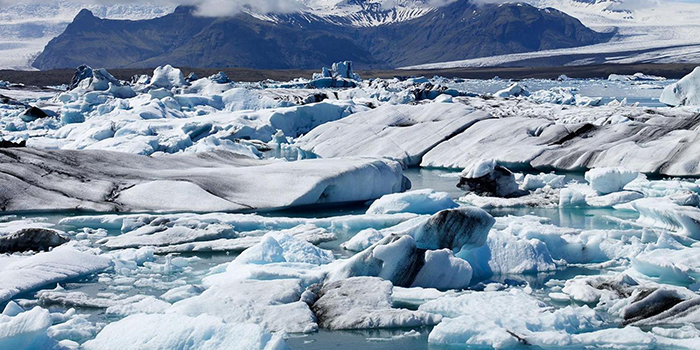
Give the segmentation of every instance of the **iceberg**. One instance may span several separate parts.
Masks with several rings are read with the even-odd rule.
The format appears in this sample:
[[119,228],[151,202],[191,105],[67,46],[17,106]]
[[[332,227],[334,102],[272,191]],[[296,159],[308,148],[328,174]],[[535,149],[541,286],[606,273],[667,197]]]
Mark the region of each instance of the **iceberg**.
[[616,168],[595,168],[590,170],[585,173],[585,178],[589,183],[592,188],[601,194],[608,194],[621,191],[626,185],[638,177],[638,172],[632,171],[620,167]]
[[419,248],[424,249],[450,249],[459,250],[464,248],[479,247],[485,244],[489,231],[495,222],[494,218],[484,210],[472,207],[462,207],[460,208],[443,210],[433,215],[424,223],[416,226],[406,232],[415,239]]
[[524,97],[530,96],[530,92],[526,90],[523,86],[517,83],[513,83],[508,87],[493,94],[494,97],[502,98],[517,97],[523,96]]
[[181,70],[168,65],[158,67],[154,70],[153,75],[148,86],[154,88],[164,88],[169,89],[175,87],[181,87],[187,85],[187,81],[185,79]]
[[437,192],[431,189],[425,189],[402,193],[385,195],[373,202],[367,210],[367,214],[390,214],[403,212],[421,214],[434,214],[444,209],[454,208],[458,206],[450,197],[448,193],[442,192]]
[[50,249],[61,245],[69,241],[68,239],[60,235],[57,231],[41,228],[26,228],[8,235],[0,235],[0,254],[17,252],[36,251],[46,251]]
[[[387,194],[409,189],[408,181],[404,178],[400,164],[392,161],[371,159],[321,159],[292,162],[255,160],[223,151],[210,153],[161,157],[149,157],[113,152],[19,149],[5,151],[0,159],[0,167],[8,174],[0,179],[3,189],[0,193],[6,211],[39,210],[150,211],[232,211],[281,208],[302,205],[373,200]],[[84,185],[85,180],[93,184],[88,189]],[[359,187],[354,183],[362,183],[371,185]],[[49,172],[45,177],[42,168]]]
[[344,329],[367,329],[416,327],[436,324],[441,320],[441,316],[425,312],[391,308],[391,302],[392,284],[387,281],[373,277],[356,277],[325,284],[317,293],[318,298],[313,304],[312,308],[319,321],[320,327],[333,330]]
[[514,174],[508,169],[502,166],[498,165],[496,161],[491,159],[487,160],[475,159],[466,166],[461,175],[460,180],[457,186],[466,191],[475,193],[484,196],[509,197],[518,197],[524,194],[519,188],[515,180]]
[[355,87],[361,81],[360,76],[353,71],[353,65],[351,61],[344,61],[340,62],[332,63],[331,69],[324,67],[321,73],[314,73],[312,80],[307,84],[310,86],[316,88],[332,88]]
[[5,349],[28,350],[52,348],[56,343],[47,336],[47,330],[52,324],[52,320],[48,310],[37,307],[27,311],[22,310],[17,304],[10,302],[0,316],[0,348]]
[[385,105],[369,111],[352,114],[337,121],[321,125],[299,139],[297,143],[301,148],[325,158],[348,156],[378,156],[391,158],[400,161],[406,166],[417,165],[425,154],[439,144],[481,120],[491,118],[487,113],[477,112],[463,104],[441,103],[430,103],[417,106],[403,105]]
[[[397,286],[407,287],[411,286],[442,289],[466,288],[470,285],[472,277],[472,268],[468,262],[453,255],[452,250],[463,251],[479,247],[484,245],[494,220],[489,214],[479,208],[459,208],[440,211],[426,220],[422,219],[406,223],[407,227],[400,229],[393,228],[386,232],[387,235],[361,252],[346,260],[337,262],[329,272],[328,281],[335,281],[360,276],[380,277],[391,282]],[[365,233],[360,231],[358,240],[350,244],[351,249],[358,245],[362,246]]]
[[[519,111],[531,118],[508,112],[499,118],[481,120],[455,136],[437,145],[424,155],[419,165],[425,167],[448,168],[465,168],[476,159],[494,159],[498,164],[513,170],[528,170],[532,169],[570,171],[581,171],[595,168],[618,167],[645,173],[675,176],[694,176],[700,172],[697,160],[691,157],[697,143],[685,141],[696,138],[696,132],[691,128],[698,123],[687,112],[654,110],[654,115],[644,115],[644,111],[633,112],[633,119],[614,121],[615,115],[600,116],[598,120],[581,117],[588,112],[579,111],[573,114],[570,121],[562,112],[555,112],[546,117],[537,117],[543,111],[534,109]],[[498,117],[495,110],[488,111]]]
[[665,87],[659,99],[659,101],[671,106],[695,106],[700,105],[700,67],[696,67],[692,72],[685,76],[677,82]]
[[667,196],[663,198],[645,198],[636,200],[630,203],[633,208],[639,213],[638,223],[645,225],[667,229],[695,239],[700,239],[700,209],[694,206],[680,205]]
[[631,75],[615,74],[611,74],[607,77],[609,81],[619,81],[623,82],[632,81],[663,81],[667,79],[659,76],[649,75],[645,74],[641,72],[636,73]]
[[519,274],[535,274],[539,272],[552,271],[556,269],[556,265],[545,243],[536,239],[523,239],[502,231],[492,230],[489,234],[485,245],[460,251],[457,256],[469,262],[472,268],[474,281],[483,281],[496,275]]

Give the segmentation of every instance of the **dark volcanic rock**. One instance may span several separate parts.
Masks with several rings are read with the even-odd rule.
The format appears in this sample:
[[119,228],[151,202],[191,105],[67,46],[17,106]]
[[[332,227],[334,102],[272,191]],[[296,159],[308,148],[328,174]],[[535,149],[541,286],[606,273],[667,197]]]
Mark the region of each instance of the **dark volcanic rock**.
[[40,228],[28,228],[16,232],[10,235],[0,237],[0,254],[17,252],[34,251],[46,251],[52,248],[68,242],[68,239],[60,235],[57,231]]
[[83,10],[66,29],[64,33],[52,40],[34,62],[34,66],[41,69],[70,68],[83,64],[111,68],[125,67],[142,68],[167,64],[192,67],[245,67],[267,69],[313,68],[349,59],[360,68],[384,68],[546,49],[574,47],[602,42],[608,39],[608,35],[599,34],[586,27],[574,18],[554,9],[539,9],[526,4],[483,4],[478,6],[466,0],[458,0],[412,20],[373,27],[359,27],[351,25],[348,17],[334,16],[319,16],[308,13],[276,15],[276,22],[262,20],[244,13],[224,18],[194,17],[192,7],[178,7],[174,13],[155,19],[135,21],[97,19],[90,11]]

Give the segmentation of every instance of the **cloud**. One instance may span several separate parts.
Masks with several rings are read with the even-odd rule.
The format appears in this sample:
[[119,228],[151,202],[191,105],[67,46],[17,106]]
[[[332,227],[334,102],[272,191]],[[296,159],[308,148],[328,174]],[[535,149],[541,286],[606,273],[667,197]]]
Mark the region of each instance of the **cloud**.
[[[172,6],[183,5],[196,6],[198,9],[197,14],[202,16],[217,17],[234,15],[244,10],[249,9],[262,13],[288,13],[297,11],[303,8],[302,3],[298,0],[74,0],[70,3],[89,5],[151,5]],[[53,1],[41,0],[0,0],[0,11],[2,11],[2,7],[23,4],[39,4],[46,5]]]
[[[213,17],[231,16],[248,9],[261,13],[290,13],[305,9],[304,0],[69,0],[73,3],[97,5],[107,5],[124,4],[141,5],[152,4],[166,6],[189,5],[198,7],[197,15]],[[622,2],[612,5],[611,9],[624,10],[631,10],[654,6],[658,6],[658,2],[669,1],[682,1],[680,0],[623,0]],[[36,0],[0,0],[0,7],[21,4],[45,4],[58,1]],[[431,7],[441,7],[460,0],[422,0],[425,5]],[[398,0],[380,0],[383,9],[391,9],[404,1]],[[478,4],[516,2],[512,0],[469,0]]]
[[299,10],[303,7],[299,2],[292,0],[201,0],[194,1],[193,5],[196,5],[198,9],[197,14],[201,16],[213,17],[217,17],[236,14],[244,10],[249,9],[259,13],[291,13]]

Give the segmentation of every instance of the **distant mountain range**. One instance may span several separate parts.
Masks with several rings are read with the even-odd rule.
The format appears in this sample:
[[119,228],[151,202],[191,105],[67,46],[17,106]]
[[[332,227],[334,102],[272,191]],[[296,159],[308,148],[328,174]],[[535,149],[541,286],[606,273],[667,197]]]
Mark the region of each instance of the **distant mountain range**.
[[164,64],[195,67],[247,67],[268,69],[315,68],[340,60],[353,60],[358,68],[389,68],[494,55],[583,46],[607,41],[611,36],[593,31],[571,16],[552,8],[541,9],[527,4],[475,4],[466,0],[458,0],[442,7],[432,8],[418,0],[405,0],[387,10],[376,0],[345,0],[326,7],[278,15],[263,15],[250,12],[239,13],[231,17],[213,18],[195,16],[193,7],[180,6],[171,14],[152,19],[132,21],[100,19],[87,10],[81,11],[63,33],[51,41],[33,63],[34,67],[41,69],[68,68],[83,64],[102,67],[151,67]]
[[429,69],[442,69],[460,67],[529,66],[553,66],[603,64],[664,63],[700,63],[700,2],[664,0],[527,0],[532,4],[539,7],[554,7],[578,19],[585,25],[599,32],[612,33],[612,38],[607,42],[567,49],[554,49],[521,53],[487,55],[476,58],[467,58],[456,60],[435,61],[429,64],[414,66],[404,68]]
[[0,69],[29,69],[33,61],[51,39],[61,34],[81,9],[89,9],[97,16],[102,18],[139,20],[159,17],[172,12],[175,7],[151,4],[139,4],[130,2],[123,4],[87,4],[78,0],[44,0],[29,2],[19,1],[13,5],[0,5]]

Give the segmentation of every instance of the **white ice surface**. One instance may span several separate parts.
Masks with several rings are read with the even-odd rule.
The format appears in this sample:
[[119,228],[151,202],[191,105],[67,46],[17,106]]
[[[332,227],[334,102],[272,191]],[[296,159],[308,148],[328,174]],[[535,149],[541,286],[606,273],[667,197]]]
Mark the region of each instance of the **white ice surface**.
[[107,325],[96,337],[83,345],[85,350],[112,350],[116,343],[123,350],[177,350],[193,349],[210,350],[229,349],[252,350],[283,350],[288,349],[281,337],[267,332],[257,325],[249,324],[227,323],[216,317],[203,315],[193,317],[175,314],[156,314],[152,315],[142,314],[137,314]]
[[367,214],[388,214],[406,212],[420,214],[433,214],[441,210],[454,208],[458,205],[451,199],[449,194],[444,192],[439,192],[429,189],[425,189],[395,194],[386,195],[373,202],[367,210]]
[[[222,151],[208,154],[184,155],[165,157],[148,157],[112,152],[84,151],[50,151],[23,149],[6,153],[0,165],[8,174],[0,178],[4,191],[0,191],[0,197],[6,201],[6,210],[88,209],[102,211],[213,211],[280,208],[300,205],[362,201],[378,198],[383,195],[405,190],[407,185],[400,164],[387,160],[365,159],[320,159],[292,162],[255,160]],[[88,189],[84,184],[86,178],[93,182]],[[52,169],[45,177],[42,169]],[[357,187],[355,183],[363,183],[369,186]],[[17,154],[20,158],[12,158],[9,153]]]
[[352,155],[389,157],[400,161],[407,165],[418,165],[423,155],[448,137],[465,129],[476,122],[489,117],[486,113],[472,113],[474,110],[462,104],[434,102],[415,106],[403,105],[387,105],[365,112],[356,113],[337,121],[321,125],[299,139],[298,143],[301,148],[326,158]]
[[8,263],[0,265],[0,302],[6,301],[18,294],[40,288],[55,283],[90,275],[106,269],[113,265],[111,260],[105,257],[78,251],[70,247],[65,246],[56,248],[50,252],[40,253],[32,256],[13,259]]

